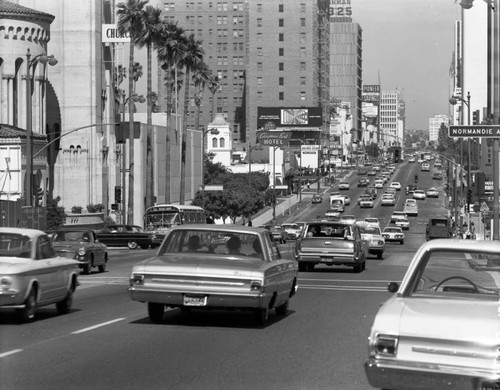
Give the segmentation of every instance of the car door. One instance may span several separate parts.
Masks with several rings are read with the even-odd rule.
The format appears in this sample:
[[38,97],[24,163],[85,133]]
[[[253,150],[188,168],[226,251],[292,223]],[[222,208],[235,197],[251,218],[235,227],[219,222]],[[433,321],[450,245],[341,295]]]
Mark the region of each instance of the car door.
[[66,288],[64,271],[65,267],[58,261],[50,241],[46,235],[38,237],[36,245],[35,262],[37,270],[36,278],[37,278],[39,285],[39,302],[51,301],[65,295]]
[[90,240],[89,245],[94,255],[94,265],[100,265],[104,264],[105,256],[105,249],[103,245],[97,241],[97,238],[94,232],[89,232],[90,236]]
[[266,280],[269,274],[269,286],[272,286],[271,291],[277,291],[277,301],[275,305],[276,307],[283,303],[288,299],[291,290],[294,272],[293,264],[290,260],[282,258],[281,253],[277,244],[268,238],[266,240],[271,249],[271,263],[266,273]]

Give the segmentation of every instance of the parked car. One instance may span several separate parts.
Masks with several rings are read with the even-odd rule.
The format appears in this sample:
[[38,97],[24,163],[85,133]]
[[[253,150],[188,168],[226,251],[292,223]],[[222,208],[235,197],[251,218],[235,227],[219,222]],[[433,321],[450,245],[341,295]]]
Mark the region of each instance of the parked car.
[[135,225],[108,225],[108,226],[97,232],[97,239],[102,243],[106,245],[115,247],[120,246],[126,246],[130,249],[135,249],[139,247],[146,249],[150,247],[154,239],[154,234],[146,232],[140,227]]
[[157,255],[134,265],[131,272],[129,292],[132,300],[147,303],[149,319],[154,322],[162,322],[166,307],[179,308],[184,311],[193,310],[223,309],[253,311],[258,324],[263,325],[268,321],[270,311],[274,309],[278,315],[287,315],[289,302],[296,292],[298,275],[297,264],[294,260],[284,259],[269,230],[265,229],[232,225],[207,225],[187,224],[175,227],[168,233],[158,251]]
[[311,203],[314,204],[322,203],[323,197],[321,195],[317,194],[315,194],[316,195],[313,195]]
[[416,199],[420,200],[424,200],[426,199],[426,195],[425,191],[421,190],[415,190],[413,193],[413,198]]
[[500,289],[497,277],[500,261],[500,243],[496,241],[485,241],[450,239],[438,239],[423,243],[414,256],[401,283],[392,281],[388,286],[388,291],[394,294],[379,308],[370,331],[368,342],[368,357],[365,363],[365,372],[370,386],[380,389],[496,389],[500,380],[500,373],[497,362],[499,343],[499,319],[498,300]]
[[415,163],[416,160],[415,157],[411,156],[410,158],[409,156],[408,162],[411,163]]
[[405,218],[399,218],[394,222],[395,226],[399,227],[404,230],[409,230],[410,226],[410,222],[409,219]]
[[422,172],[429,172],[430,170],[430,164],[426,162],[422,162],[421,169]]
[[367,171],[367,176],[376,176],[377,172],[375,169],[371,169]]
[[39,307],[55,304],[59,314],[65,314],[70,312],[73,299],[73,294],[78,284],[79,265],[76,260],[61,257],[56,255],[50,239],[47,234],[39,230],[31,229],[5,227],[0,229],[0,309],[16,309],[22,322],[29,322],[35,320],[36,310]]
[[430,187],[426,192],[426,196],[429,198],[438,198],[439,196],[439,191],[434,187]]
[[93,267],[98,267],[99,272],[105,272],[108,259],[108,250],[107,246],[98,240],[94,231],[89,229],[73,229],[69,230],[57,230],[51,234],[53,247],[56,252],[59,256],[65,257],[76,260],[85,274],[90,274]]
[[401,245],[404,244],[405,235],[401,227],[397,226],[396,227],[390,226],[384,228],[382,235],[384,238],[386,242],[399,242]]
[[361,168],[362,169],[358,169],[357,174],[360,175],[367,175],[367,169]]
[[350,185],[349,183],[345,181],[341,181],[339,184],[338,189],[341,190],[348,190],[350,189]]
[[283,223],[281,226],[285,231],[287,235],[287,239],[293,240],[297,239],[300,235],[301,231],[301,227],[298,225],[294,223]]

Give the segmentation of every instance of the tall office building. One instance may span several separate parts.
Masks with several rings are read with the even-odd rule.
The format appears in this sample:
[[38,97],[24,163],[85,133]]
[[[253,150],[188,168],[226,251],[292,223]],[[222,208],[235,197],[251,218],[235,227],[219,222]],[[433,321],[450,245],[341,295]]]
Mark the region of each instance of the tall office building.
[[380,108],[380,128],[382,144],[382,147],[385,151],[389,147],[402,142],[402,137],[399,120],[400,100],[400,91],[383,91],[381,95]]
[[439,137],[439,129],[440,129],[442,125],[448,127],[450,123],[450,119],[449,116],[445,115],[436,115],[433,117],[429,118],[429,141],[432,141],[437,142]]

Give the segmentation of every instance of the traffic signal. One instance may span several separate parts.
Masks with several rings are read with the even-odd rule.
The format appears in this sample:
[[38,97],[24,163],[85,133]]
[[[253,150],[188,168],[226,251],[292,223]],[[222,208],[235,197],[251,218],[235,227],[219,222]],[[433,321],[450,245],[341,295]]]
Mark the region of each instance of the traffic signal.
[[394,158],[394,163],[399,163],[400,161],[400,151],[397,147],[395,150],[394,148],[394,153],[393,160]]
[[480,111],[479,110],[475,110],[474,112],[473,110],[472,124],[474,125],[478,125],[480,124],[479,119],[479,115]]
[[121,203],[121,187],[119,186],[115,186],[115,191],[114,189],[115,197],[115,203]]
[[44,192],[42,188],[41,187],[37,187],[35,191],[35,206],[40,207],[44,206],[43,205],[43,198]]
[[113,204],[111,204],[111,209],[114,211],[118,211],[119,209],[119,205],[115,203]]
[[470,189],[468,189],[467,194],[467,203],[469,206],[472,202],[472,190]]

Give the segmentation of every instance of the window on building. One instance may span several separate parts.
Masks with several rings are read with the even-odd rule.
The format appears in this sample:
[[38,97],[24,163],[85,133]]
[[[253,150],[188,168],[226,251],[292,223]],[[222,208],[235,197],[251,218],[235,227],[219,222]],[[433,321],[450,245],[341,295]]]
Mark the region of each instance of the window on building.
[[262,91],[258,91],[257,94],[257,103],[262,103],[263,99],[263,93]]
[[257,47],[257,54],[260,58],[263,54],[263,50],[262,47]]
[[281,62],[279,64],[279,71],[284,71],[284,64],[285,63]]
[[301,77],[300,79],[300,83],[301,87],[305,87],[306,85],[306,77]]
[[279,79],[279,85],[282,86],[284,85],[284,77],[279,77],[278,81]]
[[306,62],[300,62],[300,70],[302,71],[306,71]]
[[258,87],[262,87],[262,77],[257,77],[257,85]]
[[279,12],[282,12],[280,13],[284,12],[284,4],[279,4],[278,8],[279,6]]
[[262,62],[257,62],[257,69],[258,71],[262,71],[263,70],[263,66]]
[[257,18],[257,27],[262,27],[263,23],[262,25],[262,18]]
[[306,56],[306,49],[305,47],[301,47],[300,50],[300,58],[305,58]]
[[304,44],[305,42],[306,44],[306,34],[307,33],[304,32],[300,33],[300,43]]
[[225,139],[221,137],[219,140],[219,142],[220,148],[224,148],[225,146]]
[[212,138],[212,148],[217,148],[217,138],[213,137],[215,138]]
[[279,48],[279,56],[284,56],[284,48]]
[[306,19],[304,18],[300,18],[300,23],[301,27],[306,27]]
[[284,100],[284,92],[279,92],[279,100],[282,101]]
[[262,4],[260,3],[258,3],[257,6],[257,12],[262,12],[263,8]]
[[306,99],[306,93],[305,91],[301,91],[300,96],[301,101],[305,101]]
[[257,33],[257,42],[262,42],[263,40],[263,34],[261,33]]
[[279,27],[284,27],[284,19],[280,18],[279,21]]
[[283,33],[279,33],[279,42],[283,42],[284,40],[284,34]]
[[300,3],[300,11],[301,13],[305,13],[306,11],[306,4],[304,3]]

